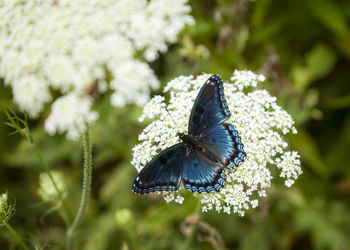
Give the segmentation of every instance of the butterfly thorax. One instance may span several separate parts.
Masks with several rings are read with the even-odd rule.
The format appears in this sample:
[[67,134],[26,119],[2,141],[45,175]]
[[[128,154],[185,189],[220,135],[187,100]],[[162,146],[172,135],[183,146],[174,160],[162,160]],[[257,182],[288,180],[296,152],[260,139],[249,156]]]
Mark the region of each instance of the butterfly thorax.
[[214,154],[212,149],[211,149],[206,145],[200,142],[198,137],[191,135],[187,135],[183,133],[179,133],[178,135],[185,145],[187,149],[187,153],[196,152],[203,156],[205,159],[211,162],[215,163],[219,163],[218,157]]
[[198,139],[195,137],[191,135],[187,135],[183,133],[179,133],[178,135],[179,137],[189,149],[193,150],[198,147]]

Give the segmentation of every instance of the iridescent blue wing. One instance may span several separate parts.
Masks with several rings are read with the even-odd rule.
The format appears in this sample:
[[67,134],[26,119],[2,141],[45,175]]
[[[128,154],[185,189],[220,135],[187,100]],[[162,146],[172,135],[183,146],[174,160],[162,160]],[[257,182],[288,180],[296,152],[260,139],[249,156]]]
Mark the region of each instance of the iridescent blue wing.
[[163,151],[150,161],[140,172],[134,181],[132,185],[132,189],[135,193],[140,194],[146,194],[151,192],[160,191],[174,191],[178,189],[180,182],[182,170],[184,166],[186,151],[185,145],[183,143],[179,143]]
[[246,155],[244,151],[242,142],[240,137],[238,133],[235,129],[233,125],[225,123],[217,125],[202,133],[199,138],[199,143],[207,146],[210,150],[212,152],[219,157],[219,159],[224,166],[231,169],[236,166],[243,161]]
[[221,79],[218,75],[212,75],[205,83],[201,89],[194,103],[190,116],[188,128],[188,133],[194,135],[198,135],[209,128],[222,122],[226,120],[230,117],[230,113],[224,96],[223,83]]
[[220,191],[224,184],[225,180],[225,175],[222,167],[214,164],[214,163],[206,160],[200,155],[196,152],[191,152],[186,155],[186,159],[182,174],[182,181],[185,188],[193,192],[203,193],[204,192]]

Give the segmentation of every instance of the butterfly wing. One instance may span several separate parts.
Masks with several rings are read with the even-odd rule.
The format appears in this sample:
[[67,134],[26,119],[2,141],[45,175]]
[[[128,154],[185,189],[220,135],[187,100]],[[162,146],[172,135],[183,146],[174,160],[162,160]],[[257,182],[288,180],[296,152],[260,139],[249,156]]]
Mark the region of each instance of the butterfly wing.
[[219,159],[224,166],[231,169],[236,166],[243,161],[246,155],[244,151],[242,142],[240,137],[238,133],[235,129],[233,125],[225,123],[217,125],[206,131],[201,134],[199,139],[199,143],[208,147],[213,153],[219,157]]
[[186,156],[185,164],[183,170],[182,177],[182,181],[185,188],[193,192],[203,193],[204,192],[220,191],[224,184],[225,180],[225,175],[222,167],[215,164],[215,163],[205,160],[201,155],[196,152],[189,152]]
[[222,122],[226,120],[230,117],[230,113],[224,96],[223,83],[221,79],[218,75],[212,75],[205,83],[201,89],[194,103],[190,116],[188,129],[188,133],[194,135],[198,135],[209,128]]
[[132,185],[132,189],[135,193],[140,194],[146,194],[151,192],[160,191],[174,191],[178,189],[180,182],[182,170],[184,166],[186,151],[185,145],[183,143],[179,143],[163,151],[150,161],[140,172],[134,181]]

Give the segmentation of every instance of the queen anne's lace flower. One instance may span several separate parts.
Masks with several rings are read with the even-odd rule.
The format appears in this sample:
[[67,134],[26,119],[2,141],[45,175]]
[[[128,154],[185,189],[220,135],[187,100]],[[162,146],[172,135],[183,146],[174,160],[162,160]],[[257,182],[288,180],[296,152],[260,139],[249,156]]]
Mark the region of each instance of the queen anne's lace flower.
[[[112,106],[122,106],[128,103],[144,104],[148,101],[150,89],[159,87],[159,82],[148,64],[136,59],[136,54],[143,54],[144,60],[151,61],[156,60],[158,53],[167,51],[167,43],[172,43],[176,41],[176,36],[185,25],[193,23],[193,18],[189,15],[190,9],[186,0],[73,0],[5,0],[0,2],[0,77],[4,78],[5,84],[12,87],[15,102],[33,118],[37,117],[43,109],[45,104],[52,100],[49,90],[54,90],[64,95],[73,93],[77,96],[87,96],[90,89],[95,85],[101,94],[109,88],[113,91],[111,98]],[[80,119],[76,121],[68,121],[68,119],[76,119],[72,116],[62,116],[59,121],[52,117],[50,124],[54,119],[56,127],[61,129],[54,129],[50,126],[46,126],[50,133],[68,131],[69,137],[74,138],[82,131],[76,129],[76,125],[81,122],[90,123],[96,119]],[[105,79],[111,80],[110,86],[106,85]],[[81,129],[86,125],[78,124]],[[49,118],[55,115],[53,111]]]
[[[285,185],[290,187],[302,172],[298,153],[294,151],[287,151],[288,145],[283,139],[283,135],[291,132],[296,133],[293,120],[289,114],[276,104],[276,98],[270,95],[267,91],[256,88],[258,83],[265,80],[264,76],[255,74],[249,71],[235,71],[230,82],[224,83],[226,101],[231,112],[231,116],[226,122],[234,125],[242,140],[246,154],[244,162],[232,170],[225,169],[226,173],[226,183],[220,192],[202,193],[193,195],[199,197],[202,205],[202,211],[208,211],[213,209],[227,213],[235,212],[243,216],[246,209],[258,207],[257,197],[266,197],[266,190],[271,184],[272,176],[270,168],[275,167],[281,170],[280,177],[285,178]],[[139,136],[140,143],[134,147],[132,163],[139,172],[158,152],[172,145],[179,142],[176,126],[166,110],[166,106],[179,127],[180,132],[186,133],[191,109],[199,90],[210,75],[203,74],[195,78],[191,76],[181,76],[168,83],[163,92],[170,93],[169,105],[165,104],[164,98],[156,96],[145,106],[141,120],[147,118],[154,119]],[[184,202],[179,192],[163,192],[164,197],[167,202],[174,201],[180,203]]]
[[98,117],[98,113],[90,110],[92,103],[90,98],[86,96],[81,97],[76,95],[77,94],[72,93],[59,98],[53,103],[52,108],[52,112],[45,122],[45,128],[51,136],[57,132],[61,133],[68,130],[67,137],[70,138],[77,138],[82,132],[86,130],[86,125],[95,121]]

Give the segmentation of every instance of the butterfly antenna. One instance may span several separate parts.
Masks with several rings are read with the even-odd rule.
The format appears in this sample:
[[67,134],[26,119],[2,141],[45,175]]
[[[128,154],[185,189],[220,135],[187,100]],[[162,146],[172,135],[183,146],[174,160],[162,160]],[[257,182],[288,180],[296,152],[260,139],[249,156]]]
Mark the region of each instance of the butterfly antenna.
[[175,121],[171,115],[168,109],[167,108],[166,106],[165,108],[166,110],[169,115],[173,121],[178,131],[179,134],[180,132],[179,127],[177,125]]

